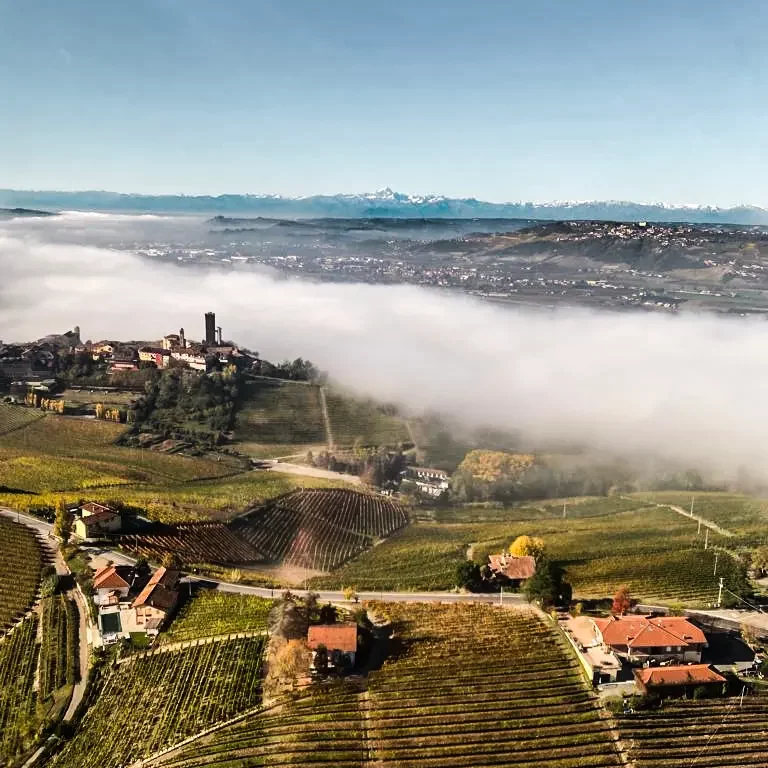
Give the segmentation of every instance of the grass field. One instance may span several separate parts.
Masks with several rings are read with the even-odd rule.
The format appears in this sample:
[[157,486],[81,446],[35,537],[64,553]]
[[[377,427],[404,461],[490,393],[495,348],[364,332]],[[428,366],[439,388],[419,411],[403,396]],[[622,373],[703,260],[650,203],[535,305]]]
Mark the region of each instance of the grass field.
[[278,449],[286,452],[272,455],[290,455],[309,445],[324,446],[327,440],[320,402],[319,387],[315,385],[267,379],[260,379],[248,382],[246,391],[242,394],[235,431],[235,440],[241,450],[248,452],[248,447],[252,447],[257,457],[266,457],[271,445],[282,446]]
[[37,593],[42,563],[40,547],[34,535],[30,529],[4,517],[0,517],[0,633],[27,610],[33,602]]
[[357,442],[364,446],[395,446],[410,440],[405,420],[397,415],[392,415],[392,409],[388,409],[381,404],[369,399],[359,398],[338,388],[327,388],[325,393],[328,412],[334,444],[338,447],[351,447]]
[[192,744],[158,763],[169,768],[252,768],[269,765],[306,766],[428,768],[475,768],[479,766],[547,766],[554,768],[617,766],[621,764],[611,736],[612,723],[599,708],[584,682],[577,662],[554,627],[531,612],[502,610],[487,606],[373,605],[376,614],[390,619],[395,633],[389,660],[369,676],[366,694],[332,685],[326,692],[317,689],[267,713],[256,715]]
[[63,768],[119,768],[168,745],[255,706],[260,702],[264,638],[217,641],[165,652],[157,651],[133,658],[108,671],[104,685],[94,705],[90,707],[77,732],[51,764]]
[[736,699],[722,699],[691,701],[667,701],[661,710],[638,712],[618,718],[622,740],[629,748],[630,757],[637,768],[677,768],[681,766],[700,766],[708,768],[765,767],[768,753],[768,733],[765,724],[768,719],[768,694],[744,697],[743,703]]
[[161,634],[160,639],[163,644],[192,640],[205,637],[250,631],[266,631],[268,614],[273,605],[273,601],[254,596],[229,593],[206,589],[201,589],[185,603],[167,631]]
[[753,546],[763,543],[768,543],[768,500],[749,497],[737,494],[717,493],[665,492],[636,494],[633,498],[644,499],[654,503],[677,505],[689,513],[693,499],[694,514],[713,522],[734,534],[738,543]]
[[110,406],[122,407],[126,407],[134,401],[140,396],[138,393],[129,391],[103,391],[84,389],[79,390],[71,389],[67,389],[62,396],[67,404],[71,403],[75,405],[93,405],[100,403]]
[[111,467],[109,474],[134,481],[151,482],[179,482],[220,476],[233,472],[232,466],[225,462],[171,455],[141,449],[120,447],[114,444],[125,428],[120,425],[100,420],[65,417],[48,414],[23,428],[0,436],[0,461],[21,457],[39,457],[82,461],[87,474],[89,462],[98,462],[102,468]]

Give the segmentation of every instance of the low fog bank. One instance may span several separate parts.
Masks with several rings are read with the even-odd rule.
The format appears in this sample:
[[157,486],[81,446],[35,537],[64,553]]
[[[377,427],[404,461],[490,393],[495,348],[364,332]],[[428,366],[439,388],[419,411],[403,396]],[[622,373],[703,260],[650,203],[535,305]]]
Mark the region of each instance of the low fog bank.
[[724,321],[709,317],[612,314],[574,310],[550,312],[515,310],[415,287],[323,284],[277,279],[255,273],[190,270],[150,263],[129,254],[92,245],[62,243],[61,230],[88,233],[82,217],[64,216],[41,225],[16,222],[0,225],[0,339],[25,340],[80,325],[83,338],[156,339],[183,326],[191,339],[203,336],[203,311],[214,310],[225,335],[271,359],[307,357],[346,385],[380,399],[397,402],[416,412],[430,410],[447,414],[463,425],[512,429],[537,447],[567,443],[584,445],[606,456],[649,457],[700,470],[712,482],[734,481],[746,474],[768,485],[768,326],[759,321]]

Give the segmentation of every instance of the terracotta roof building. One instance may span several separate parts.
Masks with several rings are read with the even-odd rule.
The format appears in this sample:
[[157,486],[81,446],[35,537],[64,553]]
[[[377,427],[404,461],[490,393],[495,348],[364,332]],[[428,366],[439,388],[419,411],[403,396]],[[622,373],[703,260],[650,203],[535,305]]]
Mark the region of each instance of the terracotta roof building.
[[727,680],[708,665],[704,664],[695,665],[659,667],[639,669],[634,671],[634,675],[637,687],[642,693],[657,692],[669,695],[683,695],[691,689],[703,686],[707,688],[722,690],[722,686]]
[[325,659],[331,666],[348,668],[354,666],[357,647],[357,638],[358,628],[356,623],[341,623],[309,626],[307,642],[310,649],[317,651],[312,665],[318,666],[319,649],[324,648],[326,652]]
[[79,508],[79,514],[75,519],[73,525],[74,535],[83,540],[97,538],[106,533],[115,533],[120,531],[122,522],[120,514],[109,507],[90,501]]
[[131,573],[132,569],[128,566],[108,566],[99,569],[95,572],[93,583],[94,589],[129,589],[132,582]]
[[133,602],[134,607],[148,606],[167,613],[174,608],[178,599],[178,593],[175,588],[178,582],[179,572],[161,567],[155,572],[146,585]]
[[353,623],[341,623],[326,625],[309,626],[307,642],[310,649],[315,650],[322,645],[329,651],[356,652],[357,648],[357,625]]
[[505,553],[495,555],[489,555],[489,564],[491,571],[495,574],[513,582],[519,583],[530,578],[535,574],[536,568],[536,564],[535,559],[531,556],[516,557]]
[[702,630],[683,617],[658,617],[638,615],[629,615],[607,618],[593,618],[596,638],[603,646],[629,659],[644,659],[652,657],[662,659],[675,659],[700,663],[702,650],[707,646],[707,640]]

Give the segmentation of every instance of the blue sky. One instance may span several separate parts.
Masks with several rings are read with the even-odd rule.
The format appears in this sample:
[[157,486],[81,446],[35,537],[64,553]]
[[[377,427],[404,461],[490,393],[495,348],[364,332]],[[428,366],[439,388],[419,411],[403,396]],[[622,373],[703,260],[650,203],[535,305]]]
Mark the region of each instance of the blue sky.
[[489,200],[622,199],[692,203],[768,205],[768,47],[765,40],[768,3],[655,0],[643,3],[550,1],[453,2],[449,0],[130,0],[0,0],[0,187],[199,193],[279,193],[292,195],[373,190],[387,185],[400,191],[476,197]]

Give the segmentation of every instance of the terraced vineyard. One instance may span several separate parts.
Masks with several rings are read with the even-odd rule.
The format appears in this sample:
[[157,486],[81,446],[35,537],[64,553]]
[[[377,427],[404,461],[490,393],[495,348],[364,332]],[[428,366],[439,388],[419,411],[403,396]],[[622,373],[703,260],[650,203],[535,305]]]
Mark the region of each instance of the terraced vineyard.
[[[426,524],[413,524],[396,533],[384,542],[347,563],[332,574],[315,578],[311,583],[313,588],[323,589],[339,589],[346,585],[355,585],[358,589],[377,590],[443,590],[455,587],[456,567],[466,559],[467,545],[474,540],[476,529],[469,526],[446,526]],[[510,529],[505,525],[497,534],[504,534]]]
[[332,768],[361,768],[366,762],[367,753],[363,739],[364,721],[362,711],[364,703],[360,694],[340,686],[334,686],[329,689],[321,689],[302,694],[294,701],[248,718],[211,736],[193,743],[149,765],[170,768],[248,768],[258,766],[280,766],[299,765],[308,767],[325,766]]
[[250,595],[227,593],[209,589],[201,589],[185,603],[172,623],[168,631],[161,634],[160,638],[162,643],[173,643],[211,636],[250,631],[266,631],[268,615],[274,601]]
[[328,388],[325,393],[328,412],[334,444],[340,447],[351,447],[357,442],[365,446],[393,446],[409,442],[410,436],[404,419],[396,415],[392,408],[388,408],[372,400],[358,398],[340,390]]
[[25,612],[33,602],[38,589],[41,567],[41,550],[33,532],[28,528],[4,517],[0,517],[0,632],[8,627],[14,620]]
[[619,584],[627,584],[632,595],[642,596],[646,602],[684,602],[689,605],[708,606],[716,602],[718,594],[718,579],[721,575],[730,589],[738,589],[738,566],[733,558],[723,553],[718,554],[717,573],[715,577],[715,553],[711,550],[689,549],[684,550],[600,558],[581,565],[570,565],[567,572],[576,593],[581,597],[604,597],[613,593]]
[[371,546],[374,540],[389,535],[407,523],[407,515],[401,506],[384,497],[345,489],[300,490],[277,499],[250,514],[234,520],[231,525],[232,530],[264,554],[269,561],[319,570],[330,570]]
[[246,540],[237,535],[224,523],[191,523],[172,526],[166,526],[151,533],[136,535],[127,535],[120,537],[120,545],[127,550],[152,560],[159,561],[167,554],[174,554],[186,565],[211,563],[212,564],[239,565],[255,563],[263,559],[261,553]]
[[21,428],[42,417],[44,414],[40,411],[22,406],[0,402],[0,436]]
[[35,642],[37,627],[37,618],[33,616],[26,619],[10,633],[0,640],[0,765],[10,765],[13,758],[21,754],[33,744],[37,729],[36,706],[37,698],[34,691],[34,680],[39,651],[39,647]]
[[612,725],[595,702],[584,681],[579,664],[555,629],[529,610],[511,611],[487,606],[379,605],[372,609],[390,618],[405,650],[401,657],[388,660],[369,680],[370,709],[368,727],[378,764],[412,768],[507,765],[546,765],[559,768],[575,766],[616,766],[621,764],[610,731]]
[[374,611],[393,620],[393,655],[380,670],[370,675],[366,694],[333,686],[328,693],[316,692],[221,730],[153,764],[173,768],[254,768],[258,766],[343,766],[391,766],[399,768],[471,768],[490,766],[577,768],[622,765],[611,734],[613,722],[598,706],[584,681],[577,661],[554,628],[529,610],[511,611],[487,606],[375,605]]
[[321,406],[318,386],[292,382],[263,379],[248,383],[237,416],[237,422],[234,434],[235,440],[243,452],[264,454],[264,446],[273,444],[283,446],[288,455],[310,445],[323,447],[327,440]]
[[78,640],[79,622],[77,608],[74,601],[67,599],[62,593],[43,599],[42,604],[42,621],[43,637],[39,673],[39,694],[41,699],[45,699],[59,689],[66,685],[73,685],[79,678],[79,647]]
[[619,722],[622,739],[629,749],[630,756],[637,768],[677,768],[681,766],[700,766],[704,768],[765,767],[768,753],[768,694],[744,697],[743,704],[737,699],[720,699],[693,701],[666,701],[662,710],[636,713],[620,717]]
[[254,638],[209,642],[178,650],[150,653],[125,662],[108,672],[102,691],[87,713],[76,734],[51,764],[60,768],[119,768],[164,747],[257,705],[260,700],[264,638]]

